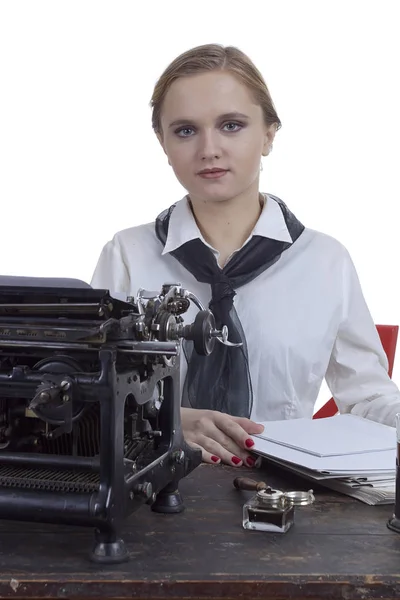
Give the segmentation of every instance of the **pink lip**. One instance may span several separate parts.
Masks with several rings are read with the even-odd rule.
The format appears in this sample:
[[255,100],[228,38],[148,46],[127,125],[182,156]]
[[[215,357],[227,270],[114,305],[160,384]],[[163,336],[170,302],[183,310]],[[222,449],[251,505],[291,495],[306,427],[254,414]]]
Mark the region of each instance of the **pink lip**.
[[197,174],[203,178],[210,179],[220,178],[228,172],[229,171],[222,169],[204,169]]

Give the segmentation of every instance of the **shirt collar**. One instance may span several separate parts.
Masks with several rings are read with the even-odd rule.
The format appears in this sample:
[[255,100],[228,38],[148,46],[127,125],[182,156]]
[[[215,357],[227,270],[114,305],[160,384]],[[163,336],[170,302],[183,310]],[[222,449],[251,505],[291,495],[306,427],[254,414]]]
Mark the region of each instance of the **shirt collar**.
[[[162,255],[172,252],[187,242],[198,238],[204,243],[212,249],[210,245],[205,241],[197,225],[188,201],[187,196],[177,202],[171,214],[169,222],[168,234]],[[282,211],[277,202],[267,194],[263,194],[266,201],[263,209],[249,239],[254,235],[286,242],[292,243],[292,239],[286,225]]]

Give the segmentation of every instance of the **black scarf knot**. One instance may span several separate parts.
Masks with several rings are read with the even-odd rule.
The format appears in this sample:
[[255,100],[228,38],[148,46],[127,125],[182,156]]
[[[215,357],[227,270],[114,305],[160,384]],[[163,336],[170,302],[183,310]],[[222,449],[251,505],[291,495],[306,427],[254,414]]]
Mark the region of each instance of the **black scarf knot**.
[[[217,313],[215,314],[216,320],[218,317],[219,307],[223,301],[229,311],[232,306],[234,297],[236,294],[228,277],[221,275],[220,281],[215,279],[211,284],[211,288],[212,296],[209,306],[211,311]],[[218,324],[223,326],[223,323]]]

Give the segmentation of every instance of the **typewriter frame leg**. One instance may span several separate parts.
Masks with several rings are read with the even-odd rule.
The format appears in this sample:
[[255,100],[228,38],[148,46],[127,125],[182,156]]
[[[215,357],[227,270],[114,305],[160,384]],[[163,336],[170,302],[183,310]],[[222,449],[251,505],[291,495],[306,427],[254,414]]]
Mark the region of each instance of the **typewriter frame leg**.
[[[173,468],[173,478],[158,492],[155,500],[151,505],[151,510],[158,513],[173,514],[182,513],[186,508],[178,488],[180,481],[201,463],[201,451],[190,447],[184,439],[181,426],[181,410],[180,393],[179,374],[174,373],[169,376],[170,385],[165,386],[165,394],[164,401],[168,410],[160,415],[162,419],[166,418],[165,423],[161,423],[161,429],[166,432],[167,438],[174,440],[174,448],[171,455],[175,455],[176,464]],[[175,432],[180,432],[176,437]],[[173,431],[171,431],[171,422],[172,426]],[[169,418],[165,417],[169,414]]]
[[129,555],[124,542],[119,536],[118,532],[125,516],[123,506],[126,493],[124,482],[123,451],[124,428],[123,421],[125,397],[119,384],[119,377],[116,370],[116,351],[110,348],[101,350],[99,355],[102,368],[101,378],[105,388],[99,390],[98,394],[101,405],[100,409],[101,429],[100,456],[100,490],[98,498],[99,505],[103,507],[105,519],[95,530],[95,541],[90,554],[91,561],[103,564],[114,564],[129,561]]
[[178,484],[174,482],[171,482],[157,494],[157,497],[155,501],[151,506],[151,510],[158,513],[174,514],[179,513],[184,511],[185,507],[182,497],[178,489]]
[[95,531],[95,541],[90,556],[90,561],[100,564],[117,564],[129,561],[129,554],[124,542],[121,538],[118,538],[115,532],[96,530]]

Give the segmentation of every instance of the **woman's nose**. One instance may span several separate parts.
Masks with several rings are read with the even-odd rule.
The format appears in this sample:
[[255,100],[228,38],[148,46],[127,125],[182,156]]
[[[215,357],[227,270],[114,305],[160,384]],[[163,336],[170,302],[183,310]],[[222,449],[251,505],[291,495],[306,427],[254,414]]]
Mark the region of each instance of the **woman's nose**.
[[221,157],[221,149],[217,132],[203,132],[199,137],[199,154],[202,161],[211,160]]

